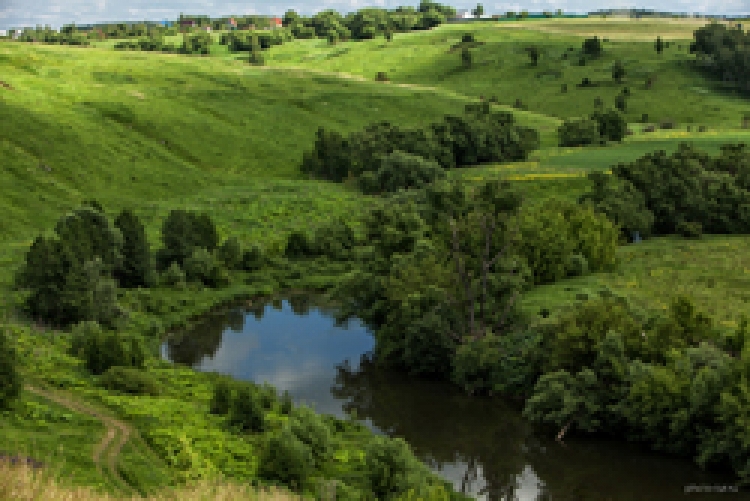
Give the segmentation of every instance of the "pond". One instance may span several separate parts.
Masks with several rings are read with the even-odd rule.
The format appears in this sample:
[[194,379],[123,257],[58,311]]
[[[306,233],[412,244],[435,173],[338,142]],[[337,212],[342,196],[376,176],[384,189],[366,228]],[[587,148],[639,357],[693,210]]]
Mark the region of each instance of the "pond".
[[700,471],[690,460],[651,453],[636,445],[597,439],[567,438],[564,445],[534,431],[513,406],[498,399],[467,397],[447,384],[413,380],[375,368],[366,356],[375,346],[369,330],[355,319],[342,326],[336,326],[334,309],[304,295],[270,302],[255,302],[214,312],[194,323],[190,328],[170,335],[161,347],[163,357],[174,362],[189,365],[200,371],[221,372],[239,379],[272,384],[281,392],[287,389],[297,403],[305,403],[322,412],[344,417],[352,412],[376,432],[404,438],[423,461],[462,491],[479,499],[531,501],[551,500],[602,501],[705,499],[717,494],[686,493],[686,490],[734,486],[733,476]]

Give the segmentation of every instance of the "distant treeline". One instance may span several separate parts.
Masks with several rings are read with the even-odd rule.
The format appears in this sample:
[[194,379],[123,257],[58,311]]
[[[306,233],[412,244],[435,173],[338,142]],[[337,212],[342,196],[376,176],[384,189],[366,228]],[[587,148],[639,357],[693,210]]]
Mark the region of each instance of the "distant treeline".
[[[428,29],[439,25],[457,14],[454,8],[427,0],[422,0],[418,7],[401,7],[391,10],[376,8],[365,8],[343,15],[333,10],[322,11],[312,16],[303,16],[292,10],[285,12],[282,21],[284,35],[279,35],[285,40],[323,37],[334,43],[340,40],[357,40],[370,39],[382,35],[389,37],[395,32],[405,32],[413,30]],[[115,23],[88,27],[64,26],[59,33],[48,26],[24,29],[18,38],[19,41],[88,45],[90,40],[101,40],[111,38],[130,38],[147,39],[121,44],[119,48],[132,48],[144,50],[169,50],[161,37],[208,28],[215,30],[235,29],[240,30],[262,30],[272,26],[271,18],[266,16],[250,16],[214,19],[204,16],[181,16],[177,24],[172,26],[145,22],[132,24],[126,23]],[[230,24],[230,18],[235,22]]]

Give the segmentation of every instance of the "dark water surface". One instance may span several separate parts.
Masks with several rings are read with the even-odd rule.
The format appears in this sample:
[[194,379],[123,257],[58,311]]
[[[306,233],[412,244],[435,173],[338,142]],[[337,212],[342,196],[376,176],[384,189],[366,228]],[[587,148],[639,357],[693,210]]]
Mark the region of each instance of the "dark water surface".
[[172,334],[161,347],[164,358],[202,370],[229,374],[238,379],[270,383],[281,392],[288,389],[295,401],[307,403],[318,411],[344,417],[351,412],[377,432],[404,438],[423,461],[465,493],[480,499],[531,501],[554,500],[587,501],[664,501],[692,499],[750,499],[748,492],[701,494],[685,490],[734,488],[734,478],[728,475],[703,472],[688,460],[651,453],[636,445],[592,439],[570,438],[564,446],[535,431],[522,419],[518,409],[498,399],[469,398],[445,384],[415,381],[379,370],[361,356],[373,350],[374,340],[366,327],[356,320],[338,328],[333,318],[334,310],[312,305],[313,298],[300,296],[267,304],[260,303],[217,311],[196,322],[190,329]]

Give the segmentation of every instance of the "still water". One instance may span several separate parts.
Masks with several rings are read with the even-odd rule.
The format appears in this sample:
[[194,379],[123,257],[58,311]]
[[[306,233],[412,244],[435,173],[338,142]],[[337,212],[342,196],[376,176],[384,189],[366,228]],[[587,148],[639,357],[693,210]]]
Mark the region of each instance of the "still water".
[[174,362],[189,365],[198,370],[228,374],[238,379],[270,383],[281,392],[288,390],[296,402],[309,404],[318,411],[344,417],[352,412],[376,432],[404,438],[423,461],[462,491],[479,499],[498,501],[540,501],[544,500],[597,501],[665,501],[691,499],[749,499],[748,493],[699,494],[685,492],[690,489],[723,486],[735,489],[732,476],[703,472],[688,460],[653,454],[635,445],[591,439],[569,438],[564,445],[536,432],[521,418],[519,410],[498,399],[469,398],[445,384],[412,380],[377,369],[362,356],[372,350],[375,343],[368,329],[356,320],[337,327],[333,309],[327,309],[308,296],[300,296],[268,303],[259,302],[213,312],[184,331],[173,333],[162,346],[162,356]]

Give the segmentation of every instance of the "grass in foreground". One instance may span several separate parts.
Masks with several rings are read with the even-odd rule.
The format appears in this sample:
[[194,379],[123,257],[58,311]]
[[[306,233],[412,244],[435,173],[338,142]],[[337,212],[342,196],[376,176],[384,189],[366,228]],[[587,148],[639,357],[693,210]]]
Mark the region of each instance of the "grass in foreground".
[[227,483],[202,481],[186,487],[164,491],[146,498],[140,497],[118,497],[96,491],[90,488],[63,486],[50,472],[34,470],[26,466],[12,466],[6,462],[0,462],[0,501],[117,501],[134,500],[165,501],[169,500],[180,501],[228,501],[239,500],[276,501],[299,500],[303,498],[278,489],[262,490],[243,485]]

